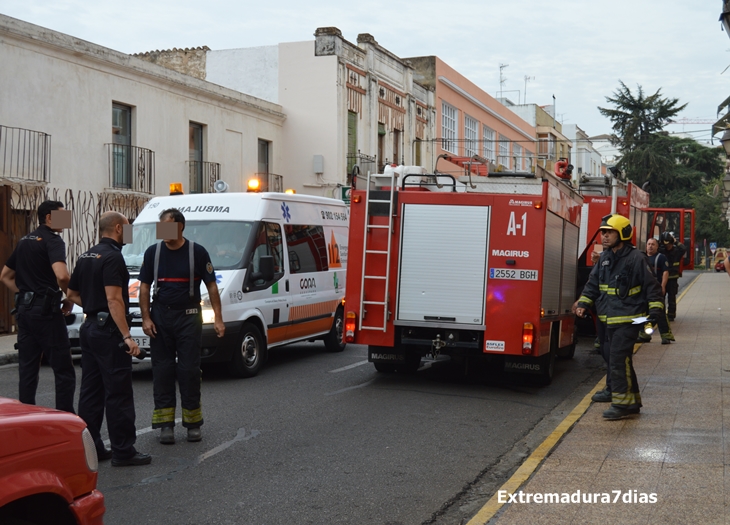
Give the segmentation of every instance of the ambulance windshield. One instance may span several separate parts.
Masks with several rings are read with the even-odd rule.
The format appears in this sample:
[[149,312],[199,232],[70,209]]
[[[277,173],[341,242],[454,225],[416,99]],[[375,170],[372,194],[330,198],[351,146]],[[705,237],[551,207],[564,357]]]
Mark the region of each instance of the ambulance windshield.
[[[237,221],[187,221],[185,229],[183,234],[185,238],[205,247],[209,254],[213,265],[216,270],[236,269],[244,267],[243,255],[251,234],[253,222]],[[125,262],[130,270],[137,270],[141,267],[146,249],[157,242],[156,235],[156,223],[133,224],[133,242],[124,246],[122,250]]]

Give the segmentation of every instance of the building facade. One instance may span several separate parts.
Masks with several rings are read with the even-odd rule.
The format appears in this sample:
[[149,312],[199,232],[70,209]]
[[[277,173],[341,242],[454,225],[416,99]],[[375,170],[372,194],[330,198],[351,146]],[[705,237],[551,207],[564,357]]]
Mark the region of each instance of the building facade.
[[574,167],[574,176],[579,177],[583,175],[591,177],[602,175],[605,170],[602,170],[602,160],[600,152],[596,150],[587,134],[577,124],[564,124],[562,128],[563,133],[572,143],[570,155],[570,162]]
[[[3,262],[18,239],[37,225],[36,208],[46,197],[60,200],[74,212],[73,228],[62,232],[68,246],[68,259],[72,268],[77,256],[98,241],[97,221],[100,214],[112,208],[133,218],[152,195],[168,193],[171,182],[182,182],[185,192],[209,192],[217,179],[225,180],[233,191],[244,190],[247,177],[260,171],[262,143],[268,147],[267,169],[275,174],[282,159],[277,147],[281,140],[285,118],[280,105],[216,85],[137,58],[0,14],[0,64],[0,224],[0,258]],[[0,287],[0,331],[8,331],[9,297],[4,287]]]
[[[464,157],[480,156],[490,164],[490,170],[533,172],[537,144],[535,127],[491,96],[436,56],[406,58],[414,68],[416,81],[434,91],[436,116],[434,145],[432,163],[441,155]],[[438,171],[461,174],[464,169],[450,162],[439,162]]]

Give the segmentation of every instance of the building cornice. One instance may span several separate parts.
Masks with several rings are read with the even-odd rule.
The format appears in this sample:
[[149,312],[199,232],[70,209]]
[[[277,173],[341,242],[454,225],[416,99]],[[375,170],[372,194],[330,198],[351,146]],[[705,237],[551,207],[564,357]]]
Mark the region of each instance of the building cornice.
[[536,142],[536,138],[523,130],[508,120],[462,88],[444,76],[439,76],[438,80],[467,99],[474,104],[500,121],[532,142]]

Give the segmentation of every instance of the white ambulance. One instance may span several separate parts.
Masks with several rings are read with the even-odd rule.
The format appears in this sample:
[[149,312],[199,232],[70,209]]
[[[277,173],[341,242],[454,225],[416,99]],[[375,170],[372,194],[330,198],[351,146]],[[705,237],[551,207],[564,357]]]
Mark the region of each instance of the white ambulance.
[[146,248],[156,243],[156,226],[161,211],[176,207],[186,218],[184,237],[206,248],[212,260],[222,304],[222,315],[226,329],[224,338],[217,338],[213,326],[214,317],[205,285],[201,284],[203,323],[201,359],[203,363],[228,362],[231,372],[238,377],[255,376],[265,361],[268,349],[297,341],[323,339],[327,351],[338,352],[343,350],[343,299],[346,274],[349,208],[342,201],[321,197],[275,193],[212,193],[208,194],[176,195],[153,198],[133,223],[133,243],[125,245],[122,251],[131,276],[129,291],[132,318],[131,333],[141,348],[150,348],[150,338],[143,333],[138,301],[139,289],[138,275]]

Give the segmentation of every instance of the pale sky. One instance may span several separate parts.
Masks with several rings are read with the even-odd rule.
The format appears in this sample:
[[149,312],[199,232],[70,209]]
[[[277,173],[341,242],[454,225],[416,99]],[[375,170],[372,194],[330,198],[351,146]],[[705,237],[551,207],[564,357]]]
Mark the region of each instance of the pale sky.
[[[610,123],[596,110],[622,81],[633,90],[640,84],[648,94],[661,88],[663,94],[689,104],[680,117],[715,120],[718,105],[730,95],[730,61],[730,40],[718,21],[722,0],[482,0],[418,1],[392,0],[334,1],[256,0],[209,0],[205,2],[185,0],[0,0],[0,13],[126,53],[207,45],[212,49],[242,48],[313,39],[316,27],[335,26],[354,44],[359,33],[371,33],[380,45],[400,57],[436,55],[495,97],[500,89],[500,64],[509,64],[503,71],[505,96],[515,101],[549,105],[555,95],[559,122],[578,125],[591,136],[611,132]],[[711,124],[668,126],[670,132],[689,132],[700,141],[709,141]]]

